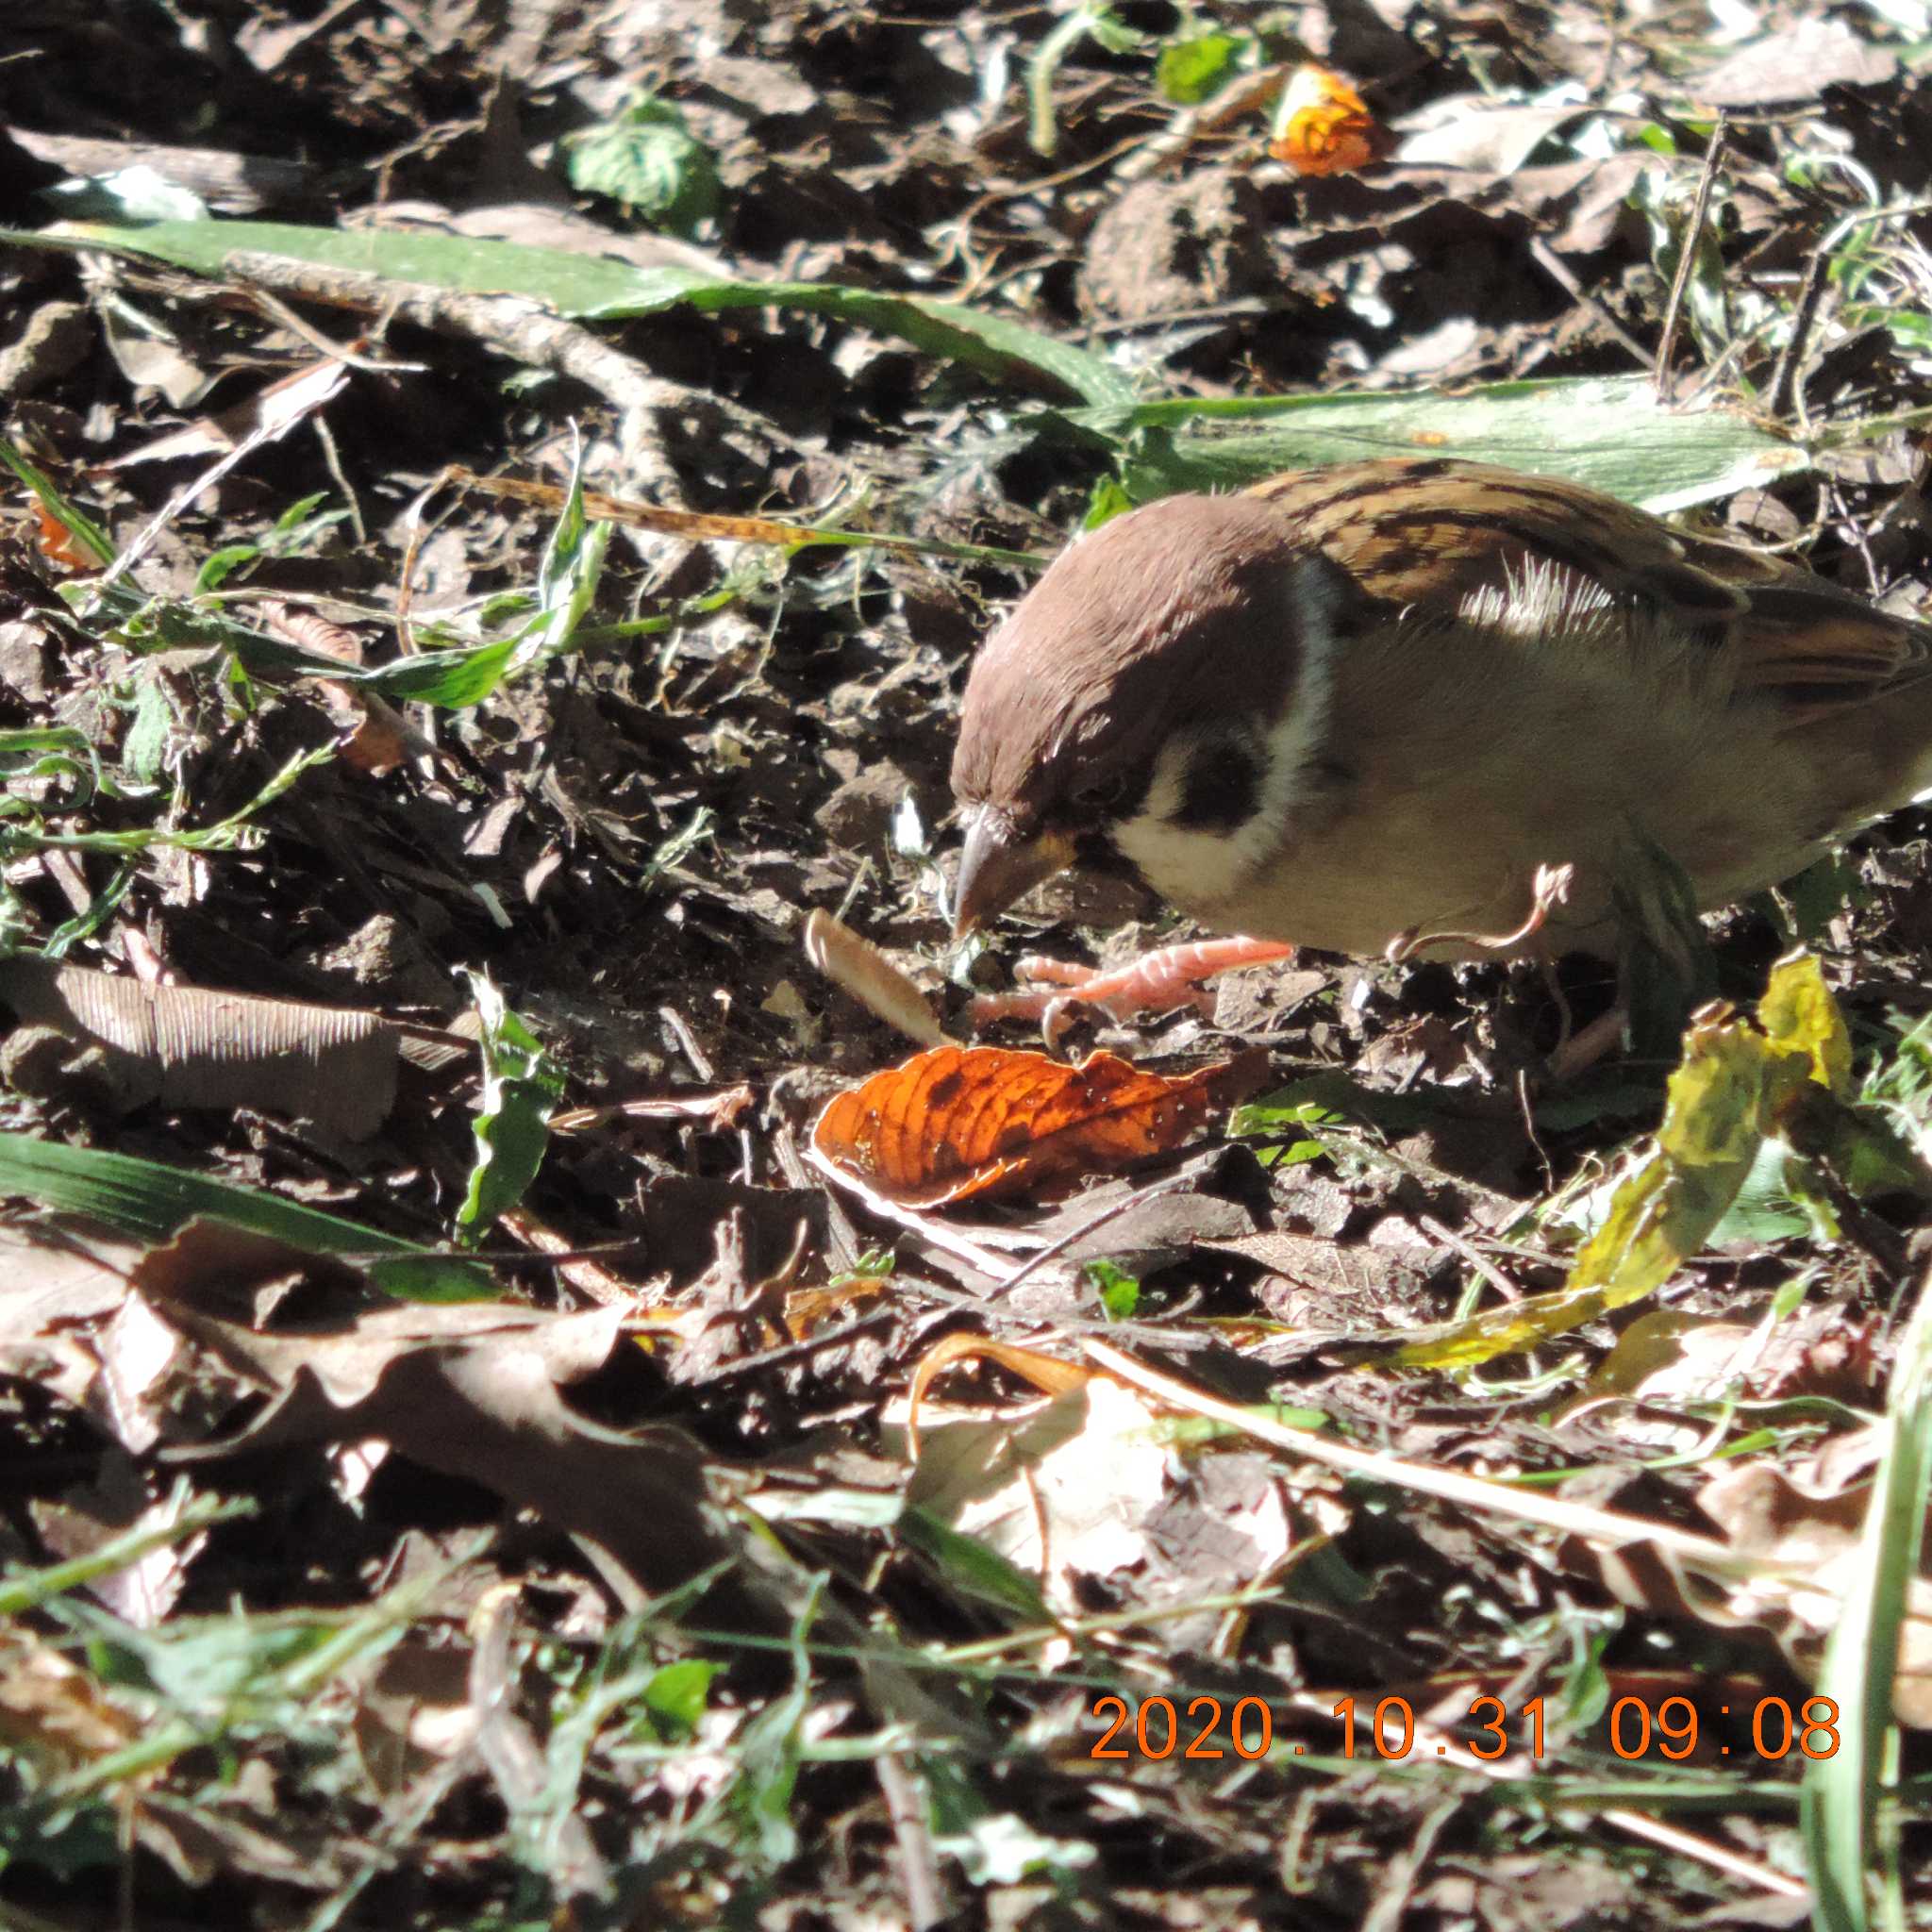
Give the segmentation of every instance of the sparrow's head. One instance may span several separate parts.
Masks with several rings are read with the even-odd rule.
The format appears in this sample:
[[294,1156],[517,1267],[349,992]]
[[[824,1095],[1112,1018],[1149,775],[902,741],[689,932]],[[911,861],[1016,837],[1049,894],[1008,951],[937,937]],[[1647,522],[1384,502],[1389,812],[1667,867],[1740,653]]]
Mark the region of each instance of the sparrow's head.
[[1283,514],[1250,496],[1173,496],[1116,518],[1065,550],[982,649],[968,678],[951,783],[967,831],[955,906],[955,933],[963,933],[1070,864],[1125,864],[1161,895],[1183,907],[1211,902],[1279,838],[1263,822],[1281,818],[1296,770],[1319,750],[1327,680],[1326,654],[1347,581],[1327,560],[1298,548]]

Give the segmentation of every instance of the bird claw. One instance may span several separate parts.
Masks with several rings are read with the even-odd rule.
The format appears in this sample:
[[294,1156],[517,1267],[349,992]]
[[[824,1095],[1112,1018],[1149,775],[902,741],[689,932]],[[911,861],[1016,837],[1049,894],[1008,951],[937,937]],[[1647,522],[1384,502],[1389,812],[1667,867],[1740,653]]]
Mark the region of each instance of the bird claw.
[[975,1031],[1004,1018],[1039,1019],[1050,1049],[1072,1020],[1074,1006],[1095,1005],[1114,1020],[1151,1016],[1191,1005],[1205,1016],[1212,1016],[1213,999],[1197,982],[1241,967],[1293,958],[1296,947],[1281,942],[1237,938],[1158,948],[1120,969],[1105,970],[1038,957],[1022,959],[1015,975],[1036,983],[1009,993],[976,995],[968,1013]]
[[1495,937],[1452,929],[1410,928],[1395,936],[1385,949],[1385,958],[1391,964],[1403,963],[1424,945],[1450,943],[1478,951],[1507,952],[1519,946],[1541,931],[1554,908],[1567,900],[1574,876],[1574,866],[1568,863],[1557,866],[1538,865],[1532,880],[1532,907],[1520,926],[1512,932]]

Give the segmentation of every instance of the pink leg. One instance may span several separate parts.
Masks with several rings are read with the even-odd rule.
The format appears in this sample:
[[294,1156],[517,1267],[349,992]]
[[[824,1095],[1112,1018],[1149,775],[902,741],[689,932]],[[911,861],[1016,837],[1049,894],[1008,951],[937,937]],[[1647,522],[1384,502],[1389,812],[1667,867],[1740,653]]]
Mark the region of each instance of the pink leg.
[[1036,957],[1020,960],[1016,976],[1035,982],[1033,987],[1006,994],[979,995],[972,1004],[969,1020],[976,1031],[1002,1018],[1041,1018],[1051,1045],[1070,1006],[1093,1003],[1116,1019],[1164,1012],[1188,1004],[1211,1013],[1211,1003],[1195,983],[1230,970],[1293,958],[1296,947],[1281,942],[1235,938],[1172,946],[1150,952],[1123,968],[1109,972]]

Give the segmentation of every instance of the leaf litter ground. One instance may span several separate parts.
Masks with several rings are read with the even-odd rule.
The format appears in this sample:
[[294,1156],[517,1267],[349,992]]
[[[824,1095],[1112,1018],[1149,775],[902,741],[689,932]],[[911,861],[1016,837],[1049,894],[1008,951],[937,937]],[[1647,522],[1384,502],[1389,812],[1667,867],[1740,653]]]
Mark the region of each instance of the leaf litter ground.
[[[1923,1913],[1926,1611],[1910,1578],[1925,1458],[1919,1301],[1929,881],[1914,816],[1714,936],[1723,990],[1747,1016],[1794,937],[1822,963],[1814,991],[1702,1035],[1664,1111],[1676,1042],[1564,1089],[1534,1082],[1557,1013],[1533,982],[1320,959],[1224,982],[1206,1013],[1078,1040],[1176,1075],[1258,1047],[1273,1088],[1234,1121],[1127,1175],[1012,1209],[905,1214],[829,1187],[809,1148],[820,1108],[906,1053],[799,950],[814,908],[862,928],[956,1018],[936,890],[956,694],[972,644],[1027,575],[989,551],[1050,555],[1091,508],[1384,449],[1553,463],[1922,605],[1929,558],[1917,441],[1932,323],[1920,211],[1931,145],[1913,10],[1679,29],[1574,9],[1401,8],[1285,25],[1128,5],[1050,19],[968,8],[526,7],[506,26],[462,4],[75,20],[29,0],[0,44],[8,444],[126,561],[119,584],[70,597],[31,518],[0,557],[9,937],[0,1422],[8,1441],[0,1893],[26,1924],[1678,1924],[1693,1917],[1859,1924],[1857,1872]],[[618,538],[441,479],[448,467],[569,482],[618,496],[979,547],[971,558]],[[1385,130],[1379,167],[1304,180],[1268,160],[1264,73],[1312,58],[1348,75]],[[1615,1218],[1632,1171],[1667,1289],[1560,1331],[1511,1329]],[[1161,927],[1159,908],[1091,880],[1034,902],[1046,945],[1124,958]],[[1690,414],[1660,409],[1651,366],[1701,185],[1668,386]],[[1845,1675],[1836,1625],[1899,1641],[1897,1672]],[[1520,1341],[1500,1357],[1413,1354],[1474,1319]],[[625,218],[698,148],[716,193],[680,175],[658,235]],[[637,138],[650,87],[677,110],[681,162]],[[1860,1739],[1902,1723],[1887,1789]],[[1586,1023],[1607,990],[1573,971],[1564,992]]]

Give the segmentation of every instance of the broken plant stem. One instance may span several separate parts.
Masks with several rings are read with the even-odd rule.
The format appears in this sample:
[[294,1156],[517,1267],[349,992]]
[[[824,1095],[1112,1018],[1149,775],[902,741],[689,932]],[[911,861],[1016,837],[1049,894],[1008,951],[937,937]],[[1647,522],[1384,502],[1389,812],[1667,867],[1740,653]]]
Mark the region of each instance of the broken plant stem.
[[[1033,570],[1042,569],[1047,559],[1033,554],[997,547],[808,525],[796,525],[772,518],[705,513],[641,503],[585,490],[581,500],[587,516],[689,540],[773,545],[788,551],[817,544],[886,550],[895,554],[929,557]],[[555,511],[562,507],[567,493],[560,486],[500,476],[486,477],[457,464],[442,472],[442,481]]]
[[1654,385],[1659,403],[1669,403],[1672,390],[1671,365],[1686,291],[1729,132],[1729,123],[1721,110],[1708,141],[1703,168],[1679,251],[1679,258],[1669,296],[1654,370]]

